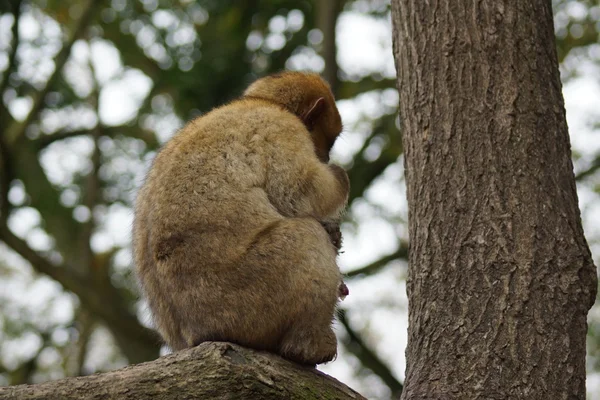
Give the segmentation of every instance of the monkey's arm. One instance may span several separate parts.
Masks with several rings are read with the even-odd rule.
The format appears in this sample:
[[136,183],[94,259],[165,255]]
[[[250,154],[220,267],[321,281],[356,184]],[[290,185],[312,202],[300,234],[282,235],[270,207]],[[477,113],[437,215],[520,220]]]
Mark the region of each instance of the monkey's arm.
[[312,203],[308,207],[318,219],[332,218],[337,218],[343,210],[348,199],[349,189],[349,179],[345,170],[339,166],[335,165],[330,165],[317,161],[316,167],[319,169],[312,174],[307,176],[309,190],[305,194],[309,203]]
[[349,180],[345,171],[337,165],[330,165],[320,162],[312,148],[312,143],[308,143],[308,151],[300,147],[295,150],[288,143],[277,150],[278,161],[273,164],[273,170],[268,174],[266,187],[270,202],[285,216],[310,216],[322,220],[336,217],[342,212],[347,200],[349,191]]

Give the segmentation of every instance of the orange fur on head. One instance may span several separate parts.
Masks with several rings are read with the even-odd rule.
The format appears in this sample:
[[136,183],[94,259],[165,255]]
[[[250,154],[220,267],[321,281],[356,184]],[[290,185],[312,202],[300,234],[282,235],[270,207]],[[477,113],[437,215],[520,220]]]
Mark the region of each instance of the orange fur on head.
[[317,156],[325,163],[329,162],[329,153],[336,139],[342,131],[342,122],[329,86],[319,75],[311,73],[295,72],[283,72],[257,80],[245,91],[244,96],[265,99],[280,104],[301,119],[311,134]]

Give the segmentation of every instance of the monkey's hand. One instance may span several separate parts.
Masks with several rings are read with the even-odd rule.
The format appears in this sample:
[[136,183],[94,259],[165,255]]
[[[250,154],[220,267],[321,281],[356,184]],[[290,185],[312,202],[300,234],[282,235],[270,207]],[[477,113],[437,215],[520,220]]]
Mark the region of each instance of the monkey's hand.
[[341,167],[337,165],[333,164],[329,164],[328,166],[333,173],[334,175],[340,183],[341,186],[343,191],[346,195],[346,199],[349,193],[350,185],[349,178],[346,171]]
[[345,283],[342,280],[338,288],[338,296],[342,302],[345,298],[345,297],[349,295],[349,290]]
[[321,221],[321,224],[325,230],[328,234],[331,242],[338,252],[341,248],[342,244],[342,234],[340,228],[339,222],[335,221],[327,220],[325,221]]

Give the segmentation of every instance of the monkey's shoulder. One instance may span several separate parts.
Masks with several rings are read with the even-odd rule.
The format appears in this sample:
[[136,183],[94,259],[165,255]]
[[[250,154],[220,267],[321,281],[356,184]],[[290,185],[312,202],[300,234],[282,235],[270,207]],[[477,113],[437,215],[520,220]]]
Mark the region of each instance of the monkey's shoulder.
[[262,99],[243,97],[211,111],[197,121],[200,125],[205,125],[210,128],[217,126],[222,127],[224,122],[228,123],[230,129],[239,132],[251,132],[256,133],[260,131],[265,132],[280,130],[284,128],[308,133],[305,126],[299,117],[289,111],[281,105],[274,102]]
[[267,146],[266,151],[270,145],[278,145],[293,146],[299,151],[312,149],[312,141],[310,133],[299,118],[279,105],[272,102],[256,99],[241,98],[211,111],[189,122],[165,145],[162,152],[168,153],[173,152],[181,154],[187,154],[200,151],[205,152],[215,149],[234,149],[244,147],[256,148],[260,152],[260,146]]

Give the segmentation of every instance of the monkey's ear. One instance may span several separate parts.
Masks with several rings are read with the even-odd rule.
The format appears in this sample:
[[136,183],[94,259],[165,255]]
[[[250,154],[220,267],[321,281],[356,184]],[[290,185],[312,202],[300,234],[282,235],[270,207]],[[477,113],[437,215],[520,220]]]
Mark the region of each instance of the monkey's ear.
[[307,127],[309,131],[314,128],[319,118],[325,109],[326,105],[326,101],[325,101],[324,97],[320,97],[312,104],[308,110],[301,115],[301,118]]

